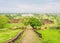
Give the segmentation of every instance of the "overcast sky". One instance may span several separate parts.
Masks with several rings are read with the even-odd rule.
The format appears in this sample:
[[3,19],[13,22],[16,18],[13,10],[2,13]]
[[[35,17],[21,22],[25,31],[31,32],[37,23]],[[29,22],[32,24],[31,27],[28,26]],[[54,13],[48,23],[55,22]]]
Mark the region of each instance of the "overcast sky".
[[21,12],[25,13],[23,12],[28,13],[44,13],[48,12],[59,13],[60,11],[60,0],[0,0],[0,13],[13,13],[11,12],[15,13],[18,12],[23,13]]

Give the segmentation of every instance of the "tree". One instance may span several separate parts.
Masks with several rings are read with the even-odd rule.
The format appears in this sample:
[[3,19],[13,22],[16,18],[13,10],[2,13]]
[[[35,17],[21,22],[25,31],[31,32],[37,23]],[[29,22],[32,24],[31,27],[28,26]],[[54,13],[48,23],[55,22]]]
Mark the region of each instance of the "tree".
[[37,27],[37,26],[41,26],[41,21],[38,19],[34,17],[25,17],[23,21],[23,22],[26,26],[29,25],[34,29],[38,28]]
[[4,26],[8,21],[8,17],[7,17],[4,15],[0,15],[0,28],[3,28]]
[[27,25],[25,26],[29,25],[29,18],[31,18],[27,16],[22,18],[23,21],[21,21],[25,24],[23,25]]
[[11,16],[11,14],[8,14],[6,15],[9,19],[13,19],[15,17]]
[[41,26],[41,21],[39,19],[32,17],[29,19],[29,23],[32,27],[34,30],[37,26]]

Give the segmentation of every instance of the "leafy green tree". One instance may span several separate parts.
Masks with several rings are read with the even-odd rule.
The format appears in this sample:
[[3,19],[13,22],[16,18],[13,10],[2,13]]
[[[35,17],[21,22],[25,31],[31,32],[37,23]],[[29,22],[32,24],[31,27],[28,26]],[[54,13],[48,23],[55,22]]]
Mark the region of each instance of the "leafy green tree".
[[3,28],[6,23],[8,23],[8,17],[7,17],[4,15],[0,15],[0,28]]
[[39,19],[32,17],[29,19],[29,23],[32,27],[34,30],[37,26],[41,26],[41,21]]
[[8,14],[6,15],[9,19],[13,19],[15,17],[11,16],[11,14]]
[[28,25],[29,25],[34,29],[38,28],[37,27],[42,25],[40,20],[34,17],[24,17],[23,23],[27,26]]

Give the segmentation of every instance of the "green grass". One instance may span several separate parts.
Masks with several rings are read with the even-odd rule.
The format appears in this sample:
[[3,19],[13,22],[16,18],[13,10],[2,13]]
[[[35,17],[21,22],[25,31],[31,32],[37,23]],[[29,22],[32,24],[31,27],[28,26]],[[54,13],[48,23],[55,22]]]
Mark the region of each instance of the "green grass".
[[21,27],[25,25],[22,23],[8,23],[3,27],[8,28],[10,28],[18,26],[19,27]]
[[44,43],[60,43],[60,30],[56,29],[48,29],[44,30],[38,30],[36,31],[42,34],[42,36]]
[[15,37],[21,30],[22,29],[12,30],[6,29],[8,30],[4,29],[6,30],[2,29],[4,30],[0,30],[0,43],[4,43],[8,40]]

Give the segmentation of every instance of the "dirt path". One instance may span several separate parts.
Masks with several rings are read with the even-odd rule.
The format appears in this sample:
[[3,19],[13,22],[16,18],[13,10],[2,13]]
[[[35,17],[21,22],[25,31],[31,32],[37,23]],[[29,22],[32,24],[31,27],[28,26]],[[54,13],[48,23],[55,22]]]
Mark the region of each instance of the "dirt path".
[[40,39],[35,32],[31,29],[27,29],[25,32],[25,36],[23,38],[20,43],[42,43]]

